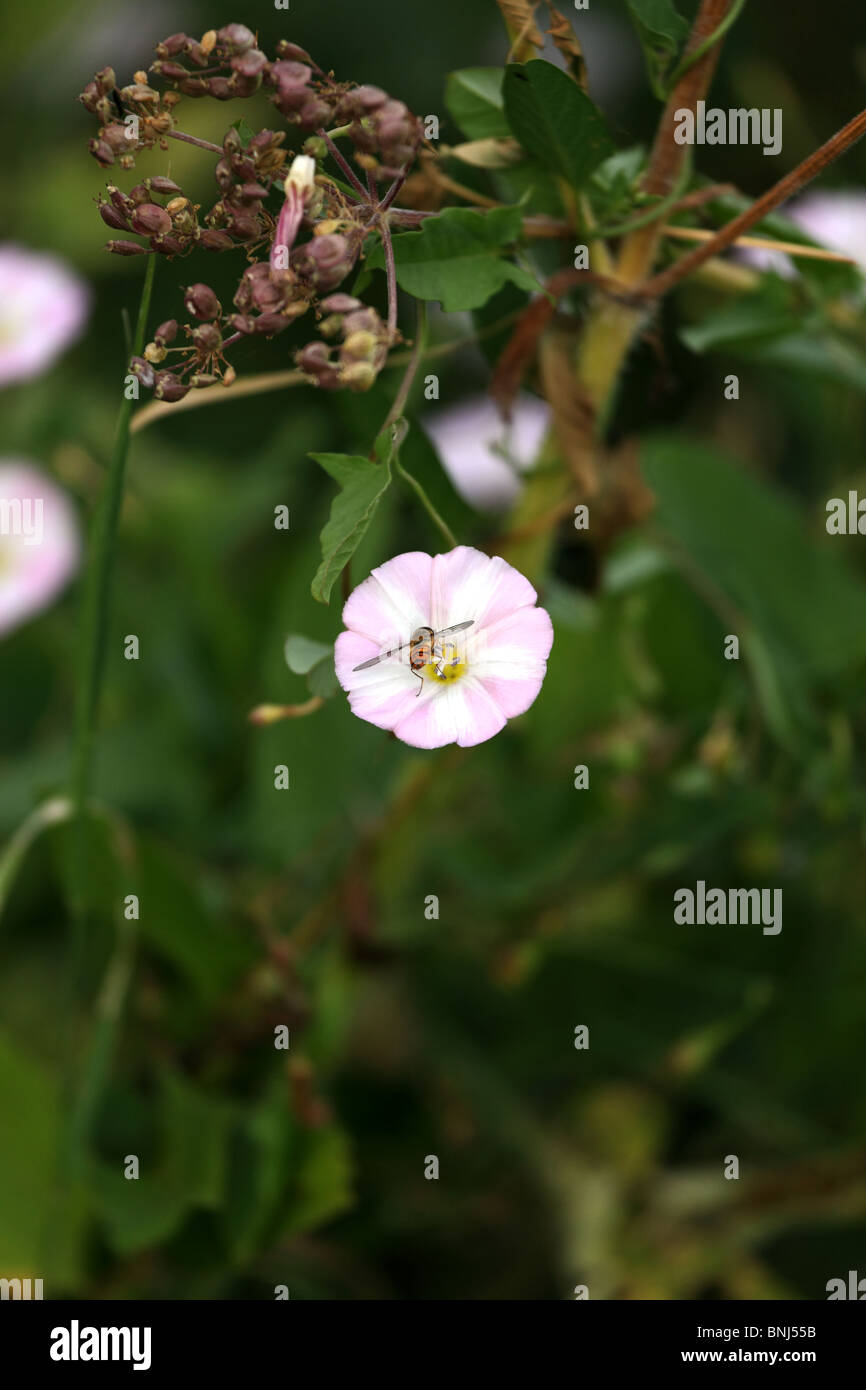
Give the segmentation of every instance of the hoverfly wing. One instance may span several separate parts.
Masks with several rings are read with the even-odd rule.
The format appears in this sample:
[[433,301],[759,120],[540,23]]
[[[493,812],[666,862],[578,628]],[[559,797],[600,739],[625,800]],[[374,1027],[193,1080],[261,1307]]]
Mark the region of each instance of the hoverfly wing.
[[365,661],[353,668],[353,672],[371,668],[381,661],[402,651],[407,644],[401,643],[400,645]]
[[461,631],[467,629],[473,625],[475,620],[468,620],[450,626],[440,630],[435,635],[438,637]]

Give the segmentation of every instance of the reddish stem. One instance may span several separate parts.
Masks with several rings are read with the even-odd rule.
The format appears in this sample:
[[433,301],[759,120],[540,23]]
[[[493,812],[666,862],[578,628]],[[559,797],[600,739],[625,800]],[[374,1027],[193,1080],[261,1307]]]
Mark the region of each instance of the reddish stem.
[[319,128],[318,135],[324,139],[330,153],[353,188],[360,194],[362,199],[366,200],[368,195],[360,181],[324,128]]
[[169,138],[185,142],[212,152],[222,156],[223,148],[213,143],[177,130],[166,132]]

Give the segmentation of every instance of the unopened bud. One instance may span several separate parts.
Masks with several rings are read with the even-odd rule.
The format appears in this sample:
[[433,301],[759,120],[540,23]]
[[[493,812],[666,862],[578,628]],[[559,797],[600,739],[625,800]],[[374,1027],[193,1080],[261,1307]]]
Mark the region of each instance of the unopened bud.
[[340,381],[351,390],[357,392],[367,391],[376,381],[377,374],[373,365],[368,362],[354,362],[340,371]]
[[103,221],[114,230],[129,231],[129,221],[109,202],[105,202],[99,204],[99,213]]
[[204,354],[210,354],[218,350],[222,344],[222,337],[218,327],[213,322],[207,322],[200,325],[192,331],[192,341],[199,353]]
[[89,151],[101,166],[107,167],[113,164],[115,159],[114,153],[109,145],[106,141],[96,138],[89,140],[88,147]]
[[184,303],[187,311],[200,320],[213,320],[221,314],[221,307],[213,290],[204,283],[196,283],[185,290]]
[[164,371],[156,374],[155,396],[159,399],[169,402],[174,402],[183,398],[188,392],[190,388],[188,384],[183,382],[174,372]]
[[373,334],[363,331],[351,333],[345,340],[341,352],[350,358],[362,360],[371,358],[378,346],[377,341]]
[[182,194],[182,188],[170,178],[163,176],[154,176],[145,181],[152,191],[162,195],[173,194],[179,195]]
[[171,230],[171,219],[165,209],[153,203],[145,203],[136,207],[131,217],[131,225],[134,231],[146,235],[165,234]]
[[146,248],[137,243],[126,240],[110,240],[105,245],[105,249],[115,254],[126,256],[138,255],[147,253]]
[[249,28],[242,24],[233,23],[222,27],[217,34],[217,39],[223,47],[237,53],[241,53],[252,47],[255,42],[255,36]]
[[295,156],[284,184],[284,190],[287,196],[293,188],[303,194],[308,193],[314,186],[316,170],[316,161],[308,155],[302,155]]
[[160,324],[156,330],[154,337],[157,344],[164,346],[174,341],[178,330],[178,324],[176,319],[171,319]]
[[155,380],[155,374],[152,366],[150,362],[141,357],[132,357],[130,364],[130,370],[147,389],[153,388]]
[[217,229],[203,229],[199,238],[199,243],[202,247],[211,251],[220,251],[231,249],[235,243],[227,232]]

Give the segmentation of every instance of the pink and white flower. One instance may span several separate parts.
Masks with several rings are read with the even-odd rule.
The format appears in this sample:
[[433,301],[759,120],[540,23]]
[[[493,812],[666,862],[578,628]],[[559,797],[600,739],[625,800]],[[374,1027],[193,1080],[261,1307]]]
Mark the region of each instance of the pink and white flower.
[[79,336],[87,317],[90,299],[88,286],[56,257],[11,244],[0,245],[0,386],[38,375],[48,368],[66,347]]
[[28,462],[16,460],[0,460],[0,636],[7,634],[50,604],[77,569],[81,550],[78,522],[71,501],[46,475]]
[[[536,605],[537,594],[527,579],[500,557],[491,557],[471,547],[460,546],[445,554],[404,553],[376,568],[351,594],[343,609],[344,632],[338,637],[335,649],[336,672],[354,713],[415,747],[434,748],[453,743],[467,748],[497,735],[508,720],[528,710],[540,691],[554,636],[548,612]],[[436,632],[467,623],[471,625],[439,639],[428,663],[417,673],[409,665],[410,638],[422,627]],[[361,671],[356,667],[379,655],[380,660]]]
[[551,422],[550,408],[543,400],[522,392],[513,403],[511,421],[506,424],[490,396],[473,397],[454,406],[435,411],[422,418],[421,423],[436,449],[443,466],[458,492],[478,510],[503,510],[518,497],[522,485],[520,475],[534,464]]
[[270,253],[270,266],[272,270],[284,270],[288,268],[290,251],[294,244],[308,203],[313,192],[316,167],[315,160],[309,156],[297,155],[284,182],[285,200],[279,214]]

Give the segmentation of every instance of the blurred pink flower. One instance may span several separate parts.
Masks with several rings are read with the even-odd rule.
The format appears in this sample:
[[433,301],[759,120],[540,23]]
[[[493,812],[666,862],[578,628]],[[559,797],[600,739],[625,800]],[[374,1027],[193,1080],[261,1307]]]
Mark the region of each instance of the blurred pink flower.
[[[784,210],[784,215],[811,238],[828,249],[837,251],[852,258],[862,272],[866,273],[866,192],[846,191],[807,194]],[[754,248],[746,248],[740,254],[742,258],[757,269],[772,270],[786,279],[794,278],[796,266],[790,257],[780,252],[769,252]]]
[[76,514],[69,499],[49,478],[33,465],[17,460],[0,460],[0,636],[7,634],[50,604],[66,584],[78,566],[81,548]]
[[56,257],[8,243],[0,246],[0,386],[38,375],[49,367],[59,355],[80,333],[88,313],[90,298],[88,286]]
[[[501,730],[508,719],[527,711],[540,691],[554,634],[548,613],[536,605],[536,591],[521,574],[500,557],[490,557],[473,548],[462,546],[434,557],[418,551],[401,554],[379,567],[350,594],[342,613],[347,630],[338,637],[335,650],[336,671],[354,713],[415,747],[434,748],[453,743],[466,747],[486,741]],[[462,630],[430,641],[429,661],[416,673],[409,665],[409,640],[419,628],[441,630],[467,624]],[[362,671],[355,668],[379,655],[379,660]]]
[[510,424],[504,423],[497,407],[489,397],[479,395],[457,405],[430,413],[421,421],[457,491],[473,505],[482,510],[501,510],[514,501],[521,489],[520,472],[528,469],[535,461],[550,422],[550,410],[546,403],[528,394],[522,394],[515,400]]

